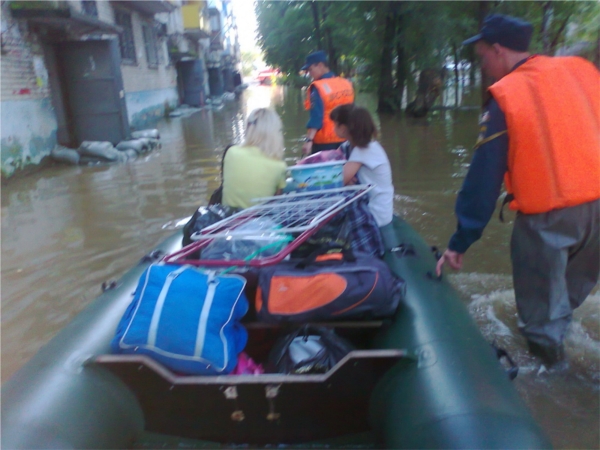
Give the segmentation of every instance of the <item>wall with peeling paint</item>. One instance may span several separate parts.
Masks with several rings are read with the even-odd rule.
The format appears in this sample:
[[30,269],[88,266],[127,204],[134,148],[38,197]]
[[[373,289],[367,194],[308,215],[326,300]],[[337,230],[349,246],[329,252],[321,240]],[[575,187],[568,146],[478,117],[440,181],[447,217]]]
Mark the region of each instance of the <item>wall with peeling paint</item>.
[[30,164],[39,164],[42,159],[49,154],[56,144],[57,123],[50,99],[39,100],[2,101],[0,115],[0,141],[1,155],[0,159],[2,175],[7,177],[12,175],[17,169],[21,169]]
[[0,169],[3,177],[11,176],[15,171],[31,164],[39,164],[42,159],[49,154],[56,144],[57,120],[51,101],[51,95],[47,69],[45,64],[44,53],[40,39],[35,33],[31,33],[27,24],[12,19],[7,2],[2,2],[0,18],[0,36],[2,60],[0,82],[1,101],[0,106]]
[[164,117],[167,112],[177,107],[179,102],[178,95],[176,88],[167,88],[163,89],[159,89],[125,93],[129,123],[131,128],[138,130],[150,127],[156,124],[158,120]]

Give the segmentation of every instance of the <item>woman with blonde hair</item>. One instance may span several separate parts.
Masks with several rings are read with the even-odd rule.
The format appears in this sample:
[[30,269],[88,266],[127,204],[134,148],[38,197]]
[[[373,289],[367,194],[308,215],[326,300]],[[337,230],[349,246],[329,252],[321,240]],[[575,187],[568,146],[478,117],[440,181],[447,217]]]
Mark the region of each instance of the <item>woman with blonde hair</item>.
[[246,125],[245,142],[241,145],[235,145],[229,148],[224,158],[223,171],[223,204],[231,207],[244,208],[251,206],[252,199],[279,194],[285,186],[285,182],[287,166],[283,160],[284,146],[281,120],[274,110],[266,108],[260,108],[251,112],[247,119]]

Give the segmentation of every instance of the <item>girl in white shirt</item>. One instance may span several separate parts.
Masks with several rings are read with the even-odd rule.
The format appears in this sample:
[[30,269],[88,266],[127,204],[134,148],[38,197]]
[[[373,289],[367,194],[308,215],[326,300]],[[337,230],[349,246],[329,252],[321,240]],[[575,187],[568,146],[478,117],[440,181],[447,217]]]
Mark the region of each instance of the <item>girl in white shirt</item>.
[[392,220],[393,214],[393,204],[394,188],[392,182],[391,166],[385,150],[375,139],[377,135],[376,127],[370,114],[367,109],[350,104],[335,107],[329,115],[334,124],[334,130],[339,137],[350,142],[351,153],[343,169],[344,185],[357,183],[374,185],[373,189],[369,193],[369,208],[379,227],[389,224]]

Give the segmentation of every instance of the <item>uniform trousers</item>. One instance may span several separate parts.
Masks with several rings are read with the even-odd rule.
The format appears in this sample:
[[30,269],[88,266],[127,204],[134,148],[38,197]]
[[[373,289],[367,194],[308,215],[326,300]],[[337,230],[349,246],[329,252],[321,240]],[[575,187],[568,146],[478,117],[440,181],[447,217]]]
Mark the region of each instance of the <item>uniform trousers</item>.
[[600,270],[600,199],[587,203],[539,214],[527,214],[517,213],[511,240],[511,253],[514,288],[521,332],[530,342],[547,347],[560,347],[572,317],[573,310],[581,305],[590,293],[598,281]]

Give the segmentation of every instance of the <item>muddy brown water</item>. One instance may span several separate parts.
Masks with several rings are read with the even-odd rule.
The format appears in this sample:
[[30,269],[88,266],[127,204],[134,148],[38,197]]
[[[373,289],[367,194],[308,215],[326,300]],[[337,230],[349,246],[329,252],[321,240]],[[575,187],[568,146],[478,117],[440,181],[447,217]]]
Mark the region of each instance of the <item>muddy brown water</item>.
[[[273,106],[282,117],[286,141],[286,161],[291,165],[299,156],[306,117],[300,90],[254,85],[237,100],[225,104],[221,110],[202,110],[192,115],[163,121],[158,124],[163,148],[128,164],[84,167],[52,166],[31,175],[11,179],[2,188],[1,306],[2,382],[14,374],[27,360],[100,293],[101,282],[119,278],[149,250],[172,233],[197,206],[204,204],[219,183],[220,153],[225,145],[242,139],[244,117],[255,107]],[[506,348],[521,367],[515,386],[557,448],[599,448],[600,416],[600,294],[596,290],[577,311],[565,343],[571,367],[563,372],[548,373],[527,352],[525,343],[518,330],[508,251],[511,224],[501,224],[494,216],[482,239],[468,251],[463,272],[449,276],[486,338]],[[444,247],[454,229],[453,204],[472,155],[471,147],[477,135],[477,108],[454,111],[436,111],[426,120],[413,120],[401,117],[377,117],[381,130],[380,140],[387,151],[392,165],[396,195],[395,211],[417,229],[429,244]],[[359,95],[358,102],[372,109],[373,98]]]

